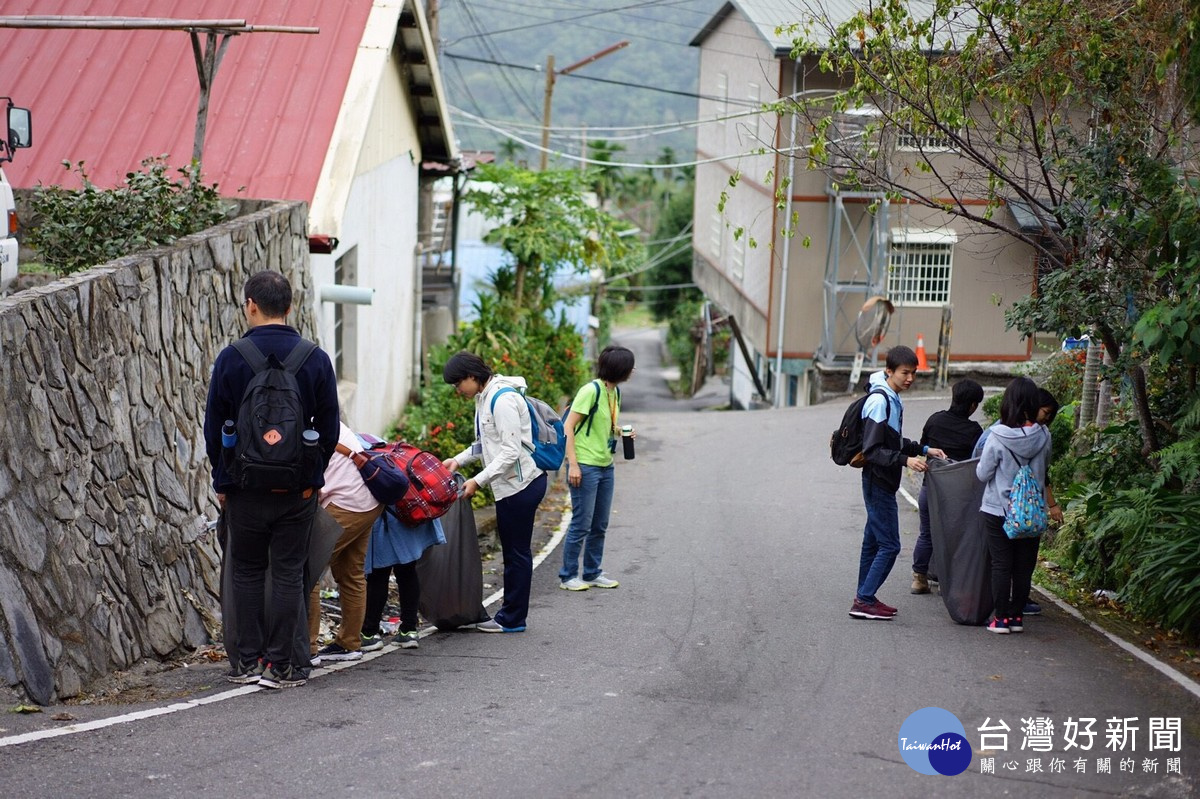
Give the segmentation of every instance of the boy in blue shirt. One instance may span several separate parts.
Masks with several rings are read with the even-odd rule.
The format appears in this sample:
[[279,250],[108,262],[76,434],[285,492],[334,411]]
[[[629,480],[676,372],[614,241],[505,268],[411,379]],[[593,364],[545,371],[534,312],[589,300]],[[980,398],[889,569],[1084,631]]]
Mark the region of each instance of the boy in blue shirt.
[[897,609],[879,601],[875,594],[887,578],[900,552],[898,509],[895,495],[900,485],[903,465],[922,473],[927,467],[922,455],[945,458],[945,452],[903,438],[901,434],[903,411],[899,393],[910,388],[915,379],[918,360],[913,350],[905,346],[896,346],[889,350],[884,371],[873,374],[870,379],[871,395],[863,405],[863,454],[867,462],[862,475],[862,489],[867,516],[860,559],[857,592],[848,615],[858,619],[892,620]]

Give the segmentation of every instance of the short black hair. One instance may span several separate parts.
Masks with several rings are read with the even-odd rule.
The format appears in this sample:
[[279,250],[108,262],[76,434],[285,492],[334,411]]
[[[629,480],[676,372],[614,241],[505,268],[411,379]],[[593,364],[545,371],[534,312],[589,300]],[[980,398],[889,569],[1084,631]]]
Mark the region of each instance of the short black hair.
[[462,350],[449,358],[443,368],[443,379],[446,384],[455,385],[468,377],[472,377],[482,386],[491,378],[493,373],[490,367],[478,356],[468,351]]
[[290,284],[285,276],[275,271],[268,270],[255,273],[247,281],[244,287],[244,296],[246,300],[253,299],[265,317],[274,318],[286,317],[291,308],[293,296]]
[[909,347],[902,345],[898,345],[889,349],[886,359],[886,368],[890,370],[895,370],[902,366],[909,366],[916,367],[919,362],[916,353]]
[[1006,388],[1002,398],[1000,410],[1000,422],[1009,427],[1018,428],[1029,422],[1036,422],[1039,408],[1039,390],[1034,381],[1024,376],[1013,379]]
[[982,402],[984,395],[983,387],[974,380],[967,378],[956,382],[952,388],[952,398],[951,407],[966,412],[974,405]]
[[597,377],[607,382],[618,383],[628,380],[632,373],[635,363],[635,357],[631,350],[623,346],[617,345],[610,345],[601,352],[598,359]]
[[1056,417],[1061,406],[1058,400],[1051,392],[1044,388],[1039,388],[1038,408],[1050,407],[1050,420]]

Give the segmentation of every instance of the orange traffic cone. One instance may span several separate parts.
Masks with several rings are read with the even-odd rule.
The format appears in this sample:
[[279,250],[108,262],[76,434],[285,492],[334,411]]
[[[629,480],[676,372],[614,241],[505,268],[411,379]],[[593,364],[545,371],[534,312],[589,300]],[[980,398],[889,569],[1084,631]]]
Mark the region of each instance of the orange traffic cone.
[[918,360],[917,371],[923,372],[930,371],[922,333],[918,335],[916,348],[915,352]]

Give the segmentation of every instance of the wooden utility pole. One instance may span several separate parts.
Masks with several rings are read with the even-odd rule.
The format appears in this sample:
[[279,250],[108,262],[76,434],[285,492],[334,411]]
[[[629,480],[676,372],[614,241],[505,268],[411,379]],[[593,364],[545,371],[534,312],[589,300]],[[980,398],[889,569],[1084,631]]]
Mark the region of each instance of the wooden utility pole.
[[555,73],[554,69],[555,57],[551,53],[547,58],[543,111],[543,121],[541,141],[540,164],[540,171],[546,171],[548,164],[549,140],[551,117],[552,95],[555,79]]
[[540,171],[546,171],[548,164],[552,95],[556,76],[568,74],[629,45],[629,41],[621,41],[563,69],[556,72],[554,68],[554,55],[549,55],[547,59],[546,74],[546,81],[544,93],[543,118],[541,146]]

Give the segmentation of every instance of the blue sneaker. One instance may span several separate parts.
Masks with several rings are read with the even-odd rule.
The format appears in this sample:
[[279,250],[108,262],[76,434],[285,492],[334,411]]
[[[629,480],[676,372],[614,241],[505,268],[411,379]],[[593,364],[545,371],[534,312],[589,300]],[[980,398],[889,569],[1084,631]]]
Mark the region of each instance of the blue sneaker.
[[1026,616],[1040,615],[1042,613],[1042,609],[1039,604],[1031,602],[1027,602],[1023,610],[1023,615]]
[[492,633],[516,633],[523,632],[527,629],[525,625],[514,627],[505,627],[501,625],[493,619],[475,625],[476,629],[481,632]]

